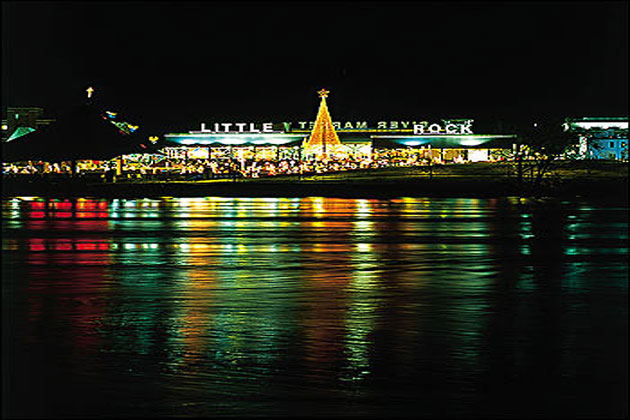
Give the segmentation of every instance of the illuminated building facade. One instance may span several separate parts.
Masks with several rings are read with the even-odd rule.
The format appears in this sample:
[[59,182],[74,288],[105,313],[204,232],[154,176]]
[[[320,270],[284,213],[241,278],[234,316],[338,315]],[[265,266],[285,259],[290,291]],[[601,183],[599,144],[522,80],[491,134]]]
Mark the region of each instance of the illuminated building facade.
[[472,132],[473,119],[457,119],[443,120],[439,123],[424,121],[380,121],[370,126],[367,121],[332,122],[326,101],[329,91],[322,89],[318,93],[321,100],[316,120],[312,122],[253,123],[239,122],[201,124],[201,130],[178,134],[166,134],[164,138],[169,146],[165,150],[170,158],[194,158],[209,159],[220,158],[264,160],[280,160],[285,159],[326,161],[330,159],[350,159],[366,161],[383,161],[403,165],[420,163],[426,161],[449,162],[484,161],[493,160],[493,151],[512,147],[514,135],[479,135]]
[[[385,126],[382,121],[370,126],[367,122],[352,123],[335,122],[334,127],[356,126],[360,128],[340,128],[334,129],[341,148],[345,149],[346,154],[357,158],[374,160],[385,159],[401,162],[412,162],[429,159],[442,162],[491,161],[498,150],[512,147],[516,135],[487,134],[481,135],[472,133],[472,120],[444,120],[440,123],[396,121],[388,122],[387,128],[372,128]],[[166,152],[169,157],[188,158],[235,158],[296,159],[317,157],[314,153],[303,153],[313,130],[309,130],[304,122],[293,123],[292,122],[258,124],[244,123],[229,123],[213,124],[218,130],[209,130],[202,123],[202,130],[187,133],[167,134],[164,137],[168,145]],[[236,128],[237,124],[248,128],[240,131]],[[249,127],[255,127],[255,131],[249,131]],[[393,126],[410,128],[388,128]],[[415,126],[423,127],[420,132]],[[263,131],[263,124],[268,128]]]
[[567,118],[564,125],[566,129],[578,135],[579,149],[579,153],[582,158],[589,159],[628,160],[628,117],[584,117],[582,118]]

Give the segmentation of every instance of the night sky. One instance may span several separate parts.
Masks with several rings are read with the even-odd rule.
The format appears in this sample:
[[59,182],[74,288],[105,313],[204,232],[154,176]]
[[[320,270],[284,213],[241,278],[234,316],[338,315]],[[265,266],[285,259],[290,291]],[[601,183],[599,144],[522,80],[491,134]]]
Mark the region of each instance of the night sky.
[[2,106],[40,106],[53,117],[86,100],[85,88],[93,86],[100,101],[157,133],[196,130],[201,122],[300,121],[315,119],[319,101],[316,91],[324,87],[331,91],[328,103],[334,121],[423,120],[472,116],[480,123],[500,120],[512,121],[573,116],[627,116],[628,2],[443,2],[257,3],[165,2],[2,2]]

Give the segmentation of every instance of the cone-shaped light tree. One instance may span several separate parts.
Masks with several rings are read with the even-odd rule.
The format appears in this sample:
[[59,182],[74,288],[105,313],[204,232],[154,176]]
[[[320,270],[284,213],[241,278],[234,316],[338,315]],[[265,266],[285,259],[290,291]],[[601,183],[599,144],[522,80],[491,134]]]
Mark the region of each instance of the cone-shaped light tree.
[[330,92],[322,88],[318,93],[321,99],[319,110],[313,129],[308,140],[306,140],[303,146],[305,154],[315,155],[319,159],[327,159],[328,157],[341,151],[341,144],[335,130],[327,107],[326,98]]

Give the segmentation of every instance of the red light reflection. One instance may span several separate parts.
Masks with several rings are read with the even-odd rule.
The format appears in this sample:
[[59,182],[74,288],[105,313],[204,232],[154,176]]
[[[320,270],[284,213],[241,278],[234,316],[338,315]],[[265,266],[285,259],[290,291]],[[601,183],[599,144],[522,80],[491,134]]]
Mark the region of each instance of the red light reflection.
[[40,238],[30,238],[28,242],[29,249],[32,251],[44,251],[46,248],[45,244],[44,239]]
[[72,210],[72,202],[66,201],[68,202],[53,202],[51,203],[53,208],[55,209],[64,210]]
[[72,243],[70,239],[56,239],[53,243],[53,244],[52,248],[57,251],[68,251],[73,249],[73,247]]
[[78,217],[76,218],[106,218],[108,217],[108,213],[104,212],[77,212],[76,216]]

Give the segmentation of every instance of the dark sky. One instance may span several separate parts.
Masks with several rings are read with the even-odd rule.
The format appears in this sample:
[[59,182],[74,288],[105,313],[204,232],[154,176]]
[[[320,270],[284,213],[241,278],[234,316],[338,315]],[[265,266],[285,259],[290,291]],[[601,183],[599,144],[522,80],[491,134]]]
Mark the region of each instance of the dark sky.
[[197,129],[200,122],[314,120],[319,100],[315,92],[324,86],[331,91],[328,105],[334,120],[391,120],[472,117],[481,120],[520,120],[574,116],[627,116],[628,64],[628,2],[418,2],[280,3],[144,2],[2,2],[2,106],[41,106],[52,117],[85,100],[85,89],[92,84],[102,102],[159,132]]

